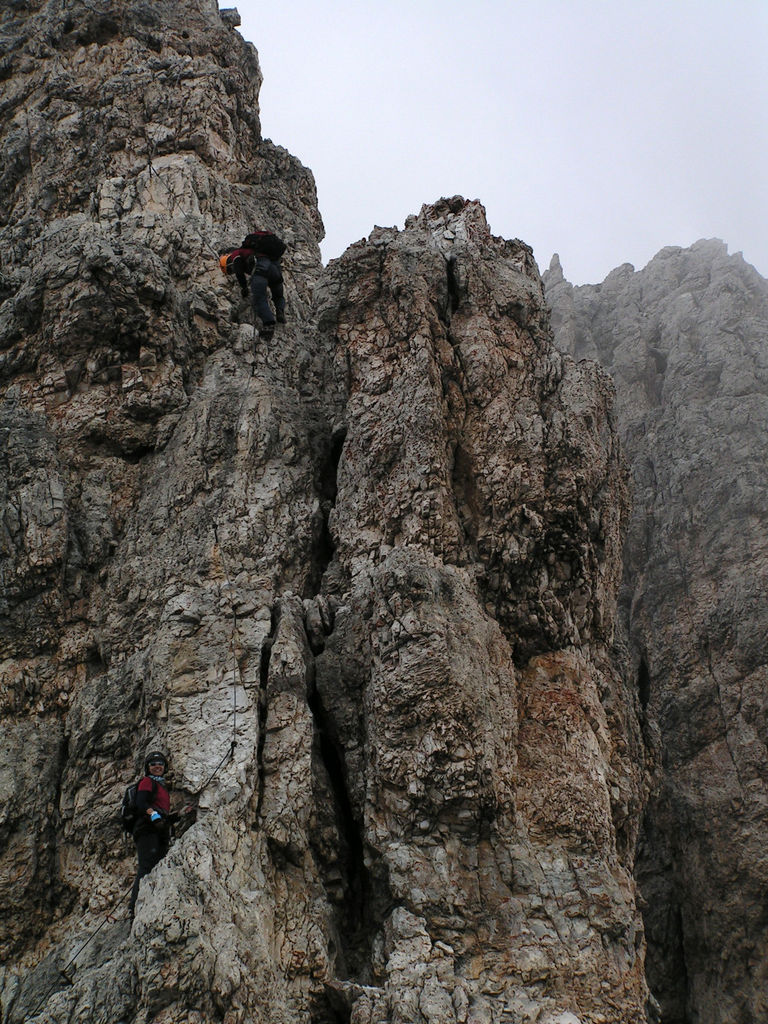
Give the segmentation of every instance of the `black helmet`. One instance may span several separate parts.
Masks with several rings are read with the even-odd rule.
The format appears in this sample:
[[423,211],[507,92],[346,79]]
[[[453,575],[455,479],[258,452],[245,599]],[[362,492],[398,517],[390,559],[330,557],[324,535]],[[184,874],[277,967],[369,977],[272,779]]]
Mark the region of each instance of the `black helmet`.
[[164,770],[167,769],[168,763],[166,756],[161,751],[151,751],[146,756],[144,764],[145,772],[149,773],[150,764],[162,762]]

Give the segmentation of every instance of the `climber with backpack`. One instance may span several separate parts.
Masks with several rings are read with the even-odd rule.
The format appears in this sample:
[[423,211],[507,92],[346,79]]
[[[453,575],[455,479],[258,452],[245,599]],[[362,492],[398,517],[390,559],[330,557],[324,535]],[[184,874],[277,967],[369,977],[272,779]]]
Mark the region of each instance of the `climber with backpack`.
[[121,812],[124,829],[132,834],[136,846],[138,862],[137,872],[129,904],[129,915],[133,917],[141,879],[146,876],[167,853],[170,845],[171,826],[183,818],[190,818],[194,813],[194,809],[190,804],[180,812],[170,812],[170,796],[165,780],[168,764],[167,758],[162,752],[153,751],[147,754],[144,765],[145,776],[126,791]]
[[[235,274],[245,299],[248,295],[248,278],[250,274],[250,294],[255,317],[261,319],[262,327],[259,333],[266,341],[273,337],[276,323],[285,323],[285,302],[282,272],[280,261],[286,249],[285,243],[272,232],[257,230],[245,236],[240,248],[220,255],[220,267],[225,275]],[[268,291],[271,295],[275,308],[273,312],[268,299]]]

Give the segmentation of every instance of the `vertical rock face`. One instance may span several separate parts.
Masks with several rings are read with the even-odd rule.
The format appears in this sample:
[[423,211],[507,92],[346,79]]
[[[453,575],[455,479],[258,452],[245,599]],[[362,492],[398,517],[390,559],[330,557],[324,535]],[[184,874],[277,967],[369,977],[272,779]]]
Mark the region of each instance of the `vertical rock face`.
[[[631,873],[643,793],[643,746],[626,677],[612,652],[613,612],[626,510],[626,486],[610,409],[614,391],[605,372],[553,349],[539,276],[528,247],[491,237],[481,205],[455,198],[425,208],[400,231],[378,229],[322,274],[317,247],[322,231],[310,173],[259,134],[257,57],[210,2],[115,3],[98,13],[90,2],[14,3],[3,10],[3,153],[0,321],[3,741],[0,768],[1,1002],[4,1020],[354,1022],[645,1022],[644,942]],[[178,797],[198,804],[197,820],[142,885],[134,924],[122,920],[135,860],[115,821],[122,793],[152,746],[169,750]],[[286,237],[289,321],[267,349],[218,271],[217,252],[258,223]]]
[[768,932],[765,923],[767,817],[766,680],[768,621],[766,609],[768,498],[764,451],[768,416],[768,283],[739,256],[729,256],[723,242],[703,240],[689,249],[665,248],[641,273],[622,266],[597,287],[572,288],[556,261],[545,278],[558,342],[574,355],[598,358],[615,377],[620,425],[633,476],[634,510],[625,556],[624,612],[632,643],[639,695],[651,728],[660,728],[662,760],[657,792],[646,817],[637,872],[647,904],[644,916],[649,937],[649,982],[662,1003],[664,1022],[749,1022],[766,1018]]
[[[238,791],[242,814],[258,784],[259,696],[275,598],[285,588],[303,592],[313,574],[319,525],[315,456],[325,429],[312,396],[323,393],[312,342],[288,327],[283,348],[251,356],[253,328],[237,323],[248,307],[234,303],[216,265],[219,245],[234,245],[253,224],[268,223],[292,245],[288,295],[295,321],[307,318],[313,282],[320,270],[318,243],[322,231],[311,175],[289,155],[258,136],[256,52],[220,19],[214,2],[113,4],[103,15],[84,3],[13,4],[3,8],[3,152],[17,155],[4,164],[0,368],[2,380],[2,579],[3,777],[2,958],[23,953],[44,932],[74,944],[125,887],[130,868],[113,813],[148,744],[173,749],[178,785],[207,803]],[[13,1003],[15,1020],[31,1013],[42,996],[33,983],[31,1000]],[[111,995],[100,982],[89,982],[99,1007]]]
[[317,667],[317,695],[324,709],[355,708],[333,732],[348,765],[350,815],[361,828],[372,989],[356,1005],[353,1020],[498,1020],[500,1011],[524,1020],[568,1010],[615,1020],[643,1020],[642,939],[632,905],[627,836],[637,822],[639,772],[628,756],[634,737],[616,713],[622,686],[606,655],[624,509],[623,481],[608,412],[607,380],[593,366],[562,359],[550,345],[538,276],[527,247],[491,238],[480,206],[453,199],[426,208],[400,232],[379,230],[331,266],[320,295],[319,326],[333,332],[343,407],[337,427],[345,436],[330,524],[336,543],[323,591],[341,604]]

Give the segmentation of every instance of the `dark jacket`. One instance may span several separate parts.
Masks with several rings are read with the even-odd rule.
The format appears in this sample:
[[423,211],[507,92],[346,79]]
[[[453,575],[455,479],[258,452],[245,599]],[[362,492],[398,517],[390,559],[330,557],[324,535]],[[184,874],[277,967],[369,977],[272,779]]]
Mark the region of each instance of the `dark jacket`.
[[280,259],[286,248],[285,243],[271,232],[256,232],[246,236],[240,248],[233,250],[227,258],[227,273],[235,272],[243,297],[248,293],[248,276],[257,273],[269,279],[283,280],[280,273]]
[[229,263],[236,276],[243,295],[247,295],[248,288],[247,276],[253,272],[255,264],[255,254],[252,249],[241,248],[233,251],[230,255]]

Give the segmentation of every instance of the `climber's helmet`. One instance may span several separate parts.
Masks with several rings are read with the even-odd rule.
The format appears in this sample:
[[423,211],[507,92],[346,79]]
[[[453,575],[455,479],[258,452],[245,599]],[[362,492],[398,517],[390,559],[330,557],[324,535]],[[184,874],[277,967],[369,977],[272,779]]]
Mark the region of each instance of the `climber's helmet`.
[[[167,757],[161,752],[157,751],[153,751],[147,754],[145,761],[145,772],[148,774],[160,775],[164,774],[167,768]],[[156,768],[161,765],[162,771],[151,771],[152,768]]]

